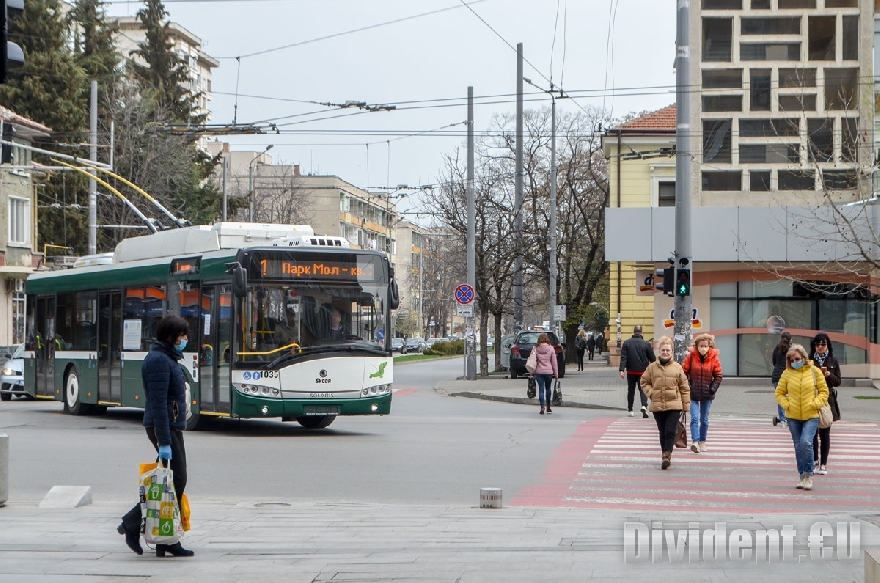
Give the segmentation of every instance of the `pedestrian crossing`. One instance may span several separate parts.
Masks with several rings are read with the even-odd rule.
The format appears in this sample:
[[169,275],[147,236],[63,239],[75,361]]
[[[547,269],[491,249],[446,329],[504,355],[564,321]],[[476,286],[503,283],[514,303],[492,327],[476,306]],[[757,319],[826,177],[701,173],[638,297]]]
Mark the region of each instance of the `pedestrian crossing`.
[[523,489],[513,500],[513,505],[561,506],[590,508],[712,510],[720,512],[774,512],[859,511],[880,509],[880,428],[877,424],[837,422],[832,428],[828,475],[814,475],[812,492],[794,488],[799,479],[791,437],[787,429],[772,426],[769,420],[711,417],[706,452],[697,454],[688,449],[675,449],[671,467],[665,471],[660,470],[661,455],[658,432],[653,418],[600,419],[584,423],[552,456],[544,482]]

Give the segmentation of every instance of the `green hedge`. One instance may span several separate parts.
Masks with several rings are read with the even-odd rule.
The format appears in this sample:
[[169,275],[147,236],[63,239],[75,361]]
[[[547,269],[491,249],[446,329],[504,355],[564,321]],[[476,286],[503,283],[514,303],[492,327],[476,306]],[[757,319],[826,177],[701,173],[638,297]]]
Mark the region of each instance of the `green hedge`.
[[449,342],[437,342],[430,348],[426,348],[423,353],[425,354],[440,355],[449,355],[464,354],[464,341],[460,339]]

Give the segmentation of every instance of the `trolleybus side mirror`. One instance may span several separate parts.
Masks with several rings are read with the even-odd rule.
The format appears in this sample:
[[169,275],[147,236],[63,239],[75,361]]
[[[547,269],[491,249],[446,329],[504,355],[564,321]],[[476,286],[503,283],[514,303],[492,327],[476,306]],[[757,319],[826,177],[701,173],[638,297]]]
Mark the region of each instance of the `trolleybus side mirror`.
[[227,273],[232,274],[232,288],[233,294],[237,297],[245,297],[247,290],[247,277],[246,272],[240,264],[236,262],[227,264]]
[[398,309],[400,302],[398,287],[396,281],[392,280],[390,284],[389,296],[390,295],[389,301],[390,305],[390,309]]

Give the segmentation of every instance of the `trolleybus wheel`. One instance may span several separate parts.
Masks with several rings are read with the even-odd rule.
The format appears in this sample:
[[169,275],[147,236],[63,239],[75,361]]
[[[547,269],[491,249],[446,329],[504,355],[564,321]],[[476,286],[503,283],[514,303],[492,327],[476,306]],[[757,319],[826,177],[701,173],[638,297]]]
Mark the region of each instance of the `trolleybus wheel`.
[[89,411],[89,406],[81,402],[81,398],[77,372],[76,367],[71,367],[65,377],[64,385],[65,389],[64,396],[64,411],[73,415],[86,415]]
[[337,415],[326,415],[324,416],[304,416],[296,417],[296,421],[303,427],[309,429],[327,428],[335,419]]
[[9,393],[0,393],[0,400],[5,401],[10,401],[13,394]]

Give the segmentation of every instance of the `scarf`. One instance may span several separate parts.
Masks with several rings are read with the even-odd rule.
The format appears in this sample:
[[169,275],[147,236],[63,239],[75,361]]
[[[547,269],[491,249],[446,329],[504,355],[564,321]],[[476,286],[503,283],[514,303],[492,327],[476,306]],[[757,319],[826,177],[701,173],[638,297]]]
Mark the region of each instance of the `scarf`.
[[815,352],[813,358],[814,362],[820,367],[824,366],[824,363],[829,353],[825,351],[824,355],[817,352]]

